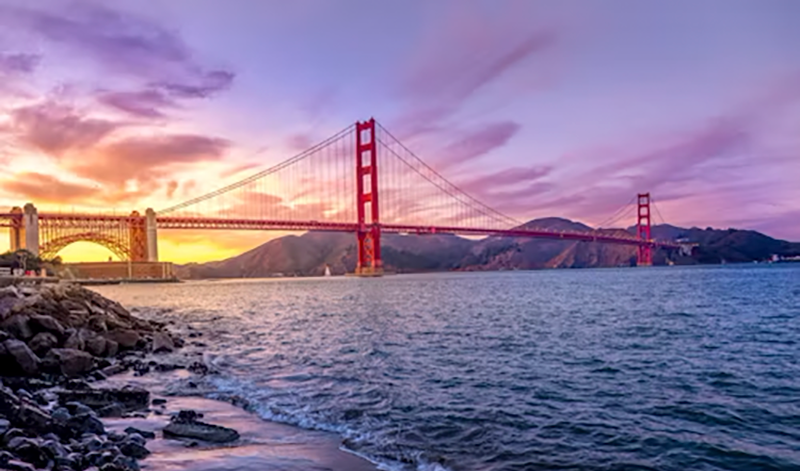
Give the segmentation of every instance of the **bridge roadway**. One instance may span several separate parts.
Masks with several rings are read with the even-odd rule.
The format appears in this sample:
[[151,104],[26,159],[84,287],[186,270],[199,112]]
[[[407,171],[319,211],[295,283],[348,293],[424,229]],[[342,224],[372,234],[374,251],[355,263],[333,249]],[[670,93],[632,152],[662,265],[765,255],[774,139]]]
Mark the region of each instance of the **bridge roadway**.
[[[381,223],[380,228],[382,233],[392,233],[426,235],[435,234],[445,234],[469,236],[496,236],[530,238],[556,239],[659,248],[679,249],[682,245],[677,242],[651,239],[647,240],[631,236],[612,235],[602,230],[589,232],[534,230],[518,228],[500,229],[475,228],[452,226],[424,226]],[[263,230],[286,231],[309,231],[313,230],[357,233],[359,229],[358,224],[321,221],[295,221],[217,218],[156,217],[157,228],[167,230]],[[61,225],[80,226],[87,223],[115,225],[127,225],[139,219],[137,216],[58,213],[38,213],[39,222],[59,221]],[[0,213],[0,227],[14,227],[14,218],[18,218],[20,214]]]

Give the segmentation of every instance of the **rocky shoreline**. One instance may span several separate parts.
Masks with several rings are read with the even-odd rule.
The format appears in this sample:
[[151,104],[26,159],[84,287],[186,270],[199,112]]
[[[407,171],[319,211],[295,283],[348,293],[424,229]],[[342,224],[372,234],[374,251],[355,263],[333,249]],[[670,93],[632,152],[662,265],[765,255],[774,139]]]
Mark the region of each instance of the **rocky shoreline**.
[[[10,285],[0,289],[0,469],[23,471],[42,469],[58,471],[124,471],[140,469],[138,461],[148,456],[147,441],[156,438],[155,433],[130,427],[122,433],[106,430],[100,418],[129,417],[144,417],[151,412],[158,414],[162,399],[151,400],[150,392],[139,387],[126,386],[119,388],[97,387],[97,383],[113,375],[132,370],[137,375],[144,375],[152,369],[161,371],[186,368],[196,374],[204,374],[208,369],[198,361],[189,365],[168,364],[144,359],[149,353],[169,353],[183,347],[184,341],[166,329],[164,324],[137,318],[119,304],[83,287],[72,284],[54,284],[34,287]],[[202,422],[197,412],[185,410],[176,412],[161,432],[164,437],[186,440],[189,446],[197,445],[195,440],[216,443],[235,441],[240,437],[235,430]]]

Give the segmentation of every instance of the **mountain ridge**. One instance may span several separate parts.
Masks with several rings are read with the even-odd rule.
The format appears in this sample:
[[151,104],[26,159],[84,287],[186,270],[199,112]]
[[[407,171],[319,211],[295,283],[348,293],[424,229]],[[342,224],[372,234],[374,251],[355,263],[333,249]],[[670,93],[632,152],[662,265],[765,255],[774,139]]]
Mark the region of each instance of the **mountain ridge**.
[[[635,265],[636,247],[630,246],[573,241],[493,236],[475,240],[453,235],[413,235],[385,234],[382,238],[382,252],[385,268],[397,272],[522,270],[549,268],[585,268]],[[356,264],[355,240],[351,233],[313,231],[278,238],[225,260],[175,266],[178,277],[186,279],[322,275],[327,265],[335,276],[352,272]],[[664,224],[652,226],[652,236],[657,239],[673,240],[680,239],[699,244],[690,256],[681,255],[676,251],[655,250],[653,264],[706,264],[748,262],[767,260],[773,255],[800,256],[800,244],[778,240],[752,230],[683,228]],[[556,217],[527,221],[519,228],[561,231],[588,231],[590,227],[582,223]],[[601,229],[603,233],[618,235],[636,234],[634,227]]]

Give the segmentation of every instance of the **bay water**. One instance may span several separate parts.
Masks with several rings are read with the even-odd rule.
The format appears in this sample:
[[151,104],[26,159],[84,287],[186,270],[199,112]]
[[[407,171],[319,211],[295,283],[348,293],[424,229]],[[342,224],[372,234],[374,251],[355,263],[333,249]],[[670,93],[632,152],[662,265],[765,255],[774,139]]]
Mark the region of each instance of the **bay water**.
[[765,266],[680,267],[402,275],[373,279],[338,277],[295,279],[201,281],[176,284],[103,286],[96,289],[143,316],[171,322],[215,373],[206,377],[207,395],[235,395],[246,398],[252,411],[264,419],[339,434],[344,448],[390,470],[800,470],[800,264]]

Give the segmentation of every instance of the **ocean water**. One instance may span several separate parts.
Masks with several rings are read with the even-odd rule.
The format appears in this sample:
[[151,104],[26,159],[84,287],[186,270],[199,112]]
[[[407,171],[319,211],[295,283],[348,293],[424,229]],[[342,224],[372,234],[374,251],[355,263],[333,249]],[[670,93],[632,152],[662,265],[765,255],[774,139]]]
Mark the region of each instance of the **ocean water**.
[[169,285],[105,286],[97,290],[148,316],[174,322],[182,332],[202,332],[201,346],[190,346],[219,372],[207,378],[208,394],[236,394],[248,398],[254,412],[266,419],[340,434],[344,448],[392,470],[800,470],[800,265],[766,266],[683,267],[409,275],[389,276],[380,279],[334,278],[193,282]]

